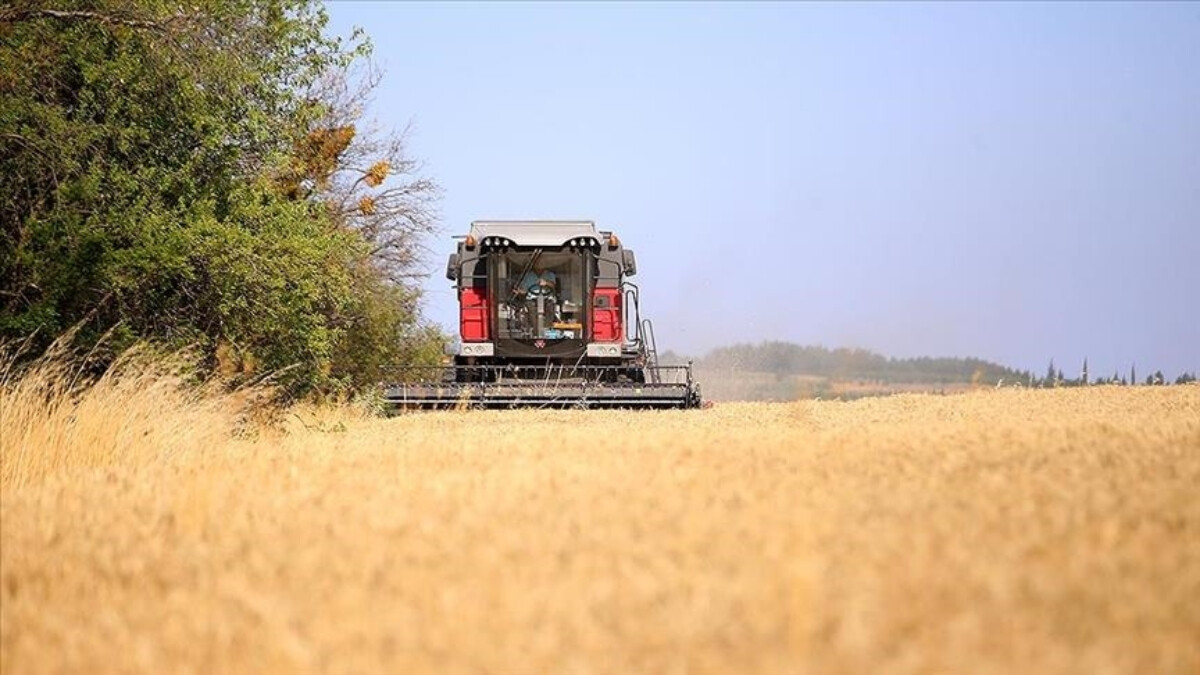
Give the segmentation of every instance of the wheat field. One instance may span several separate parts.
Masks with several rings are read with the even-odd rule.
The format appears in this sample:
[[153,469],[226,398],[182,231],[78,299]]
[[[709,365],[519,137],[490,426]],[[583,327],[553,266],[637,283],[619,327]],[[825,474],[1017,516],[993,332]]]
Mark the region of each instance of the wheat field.
[[242,419],[238,397],[183,391],[170,373],[148,371],[107,378],[84,392],[53,389],[54,373],[5,380],[0,390],[0,668],[5,673],[305,673],[1200,673],[1200,388],[1194,386],[976,392],[951,396],[906,395],[846,403],[728,404],[687,412],[444,412],[375,419],[349,408],[297,408],[267,427]]

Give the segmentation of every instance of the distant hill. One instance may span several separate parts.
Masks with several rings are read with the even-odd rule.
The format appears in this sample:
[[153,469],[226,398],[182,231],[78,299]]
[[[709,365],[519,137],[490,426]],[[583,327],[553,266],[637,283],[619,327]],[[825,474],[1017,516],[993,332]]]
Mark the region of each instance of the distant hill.
[[[939,357],[891,358],[865,349],[829,348],[776,341],[754,344],[738,344],[718,348],[694,360],[697,377],[702,384],[706,397],[719,400],[788,400],[800,398],[831,397],[853,398],[907,391],[949,391],[981,386],[1024,383],[1030,381],[1030,373],[976,358]],[[659,356],[662,364],[682,364],[689,358],[670,351]]]

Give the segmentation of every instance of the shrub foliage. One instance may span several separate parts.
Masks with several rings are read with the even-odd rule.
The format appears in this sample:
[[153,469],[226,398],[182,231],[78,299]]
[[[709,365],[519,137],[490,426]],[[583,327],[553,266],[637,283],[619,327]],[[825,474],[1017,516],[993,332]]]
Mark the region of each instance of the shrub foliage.
[[207,367],[245,373],[287,370],[282,379],[295,390],[367,383],[390,361],[429,358],[439,335],[420,321],[415,284],[420,235],[432,229],[437,188],[405,154],[403,137],[363,131],[361,104],[379,77],[360,68],[369,56],[369,42],[359,34],[346,41],[325,36],[325,11],[309,0],[198,0],[191,2],[95,0],[87,2],[17,3],[0,10],[0,336],[47,345],[71,326],[86,320],[79,339],[94,342],[102,334],[113,336],[103,347],[113,354],[137,340],[196,345],[207,355]]

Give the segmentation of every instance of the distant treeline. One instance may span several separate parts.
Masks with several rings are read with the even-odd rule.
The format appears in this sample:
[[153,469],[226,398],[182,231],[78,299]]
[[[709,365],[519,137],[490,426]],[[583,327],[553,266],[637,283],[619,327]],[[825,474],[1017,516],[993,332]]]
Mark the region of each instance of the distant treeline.
[[[706,370],[726,370],[768,373],[779,375],[806,375],[838,380],[859,380],[886,383],[911,383],[934,384],[969,383],[992,385],[1030,381],[1030,373],[976,358],[892,358],[864,349],[837,348],[832,349],[821,346],[807,346],[777,341],[755,344],[738,344],[718,348],[695,360],[697,366]],[[685,361],[685,357],[669,352],[660,358],[663,363]]]
[[[1139,380],[1136,365],[1131,365],[1128,377],[1116,371],[1109,377],[1090,377],[1087,359],[1085,357],[1080,376],[1076,378],[1065,377],[1062,368],[1056,368],[1052,359],[1044,376],[1040,378],[1030,378],[1030,385],[1045,387],[1049,386],[1060,387],[1099,385],[1139,385],[1154,386],[1172,384],[1171,380],[1160,369],[1147,374],[1144,380]],[[1197,381],[1196,373],[1184,372],[1176,377],[1172,382],[1177,385],[1193,383]]]
[[[939,357],[895,358],[862,349],[801,345],[780,341],[769,341],[756,344],[743,343],[717,348],[694,360],[697,369],[706,372],[729,372],[760,373],[778,376],[805,376],[837,381],[852,381],[897,384],[945,385],[962,384],[1001,386],[1011,385],[1037,387],[1074,386],[1092,384],[1183,384],[1196,381],[1195,373],[1183,373],[1172,381],[1160,371],[1154,371],[1141,380],[1133,367],[1128,376],[1114,373],[1111,377],[1088,378],[1086,359],[1079,378],[1069,378],[1051,362],[1045,374],[1015,369],[978,358]],[[668,351],[659,358],[663,364],[681,364],[689,358]]]

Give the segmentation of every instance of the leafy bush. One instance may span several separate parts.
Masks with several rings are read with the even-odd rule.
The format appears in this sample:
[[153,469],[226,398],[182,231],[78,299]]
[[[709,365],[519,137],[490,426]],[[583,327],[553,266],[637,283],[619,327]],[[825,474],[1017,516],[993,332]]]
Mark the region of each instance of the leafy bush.
[[[378,78],[354,84],[354,66],[369,54],[369,43],[358,37],[349,44],[323,35],[326,17],[320,6],[306,0],[207,0],[182,6],[164,2],[131,3],[110,0],[50,9],[34,3],[0,9],[5,48],[0,53],[0,185],[0,338],[27,338],[43,349],[68,328],[87,320],[77,337],[85,343],[110,333],[103,352],[112,358],[138,339],[197,346],[207,357],[207,367],[248,372],[276,371],[293,391],[366,384],[389,359],[430,359],[441,336],[420,322],[415,285],[417,237],[432,228],[437,185],[415,174],[399,137],[382,138],[356,132],[361,98]],[[372,152],[378,157],[367,166],[360,161]]]

